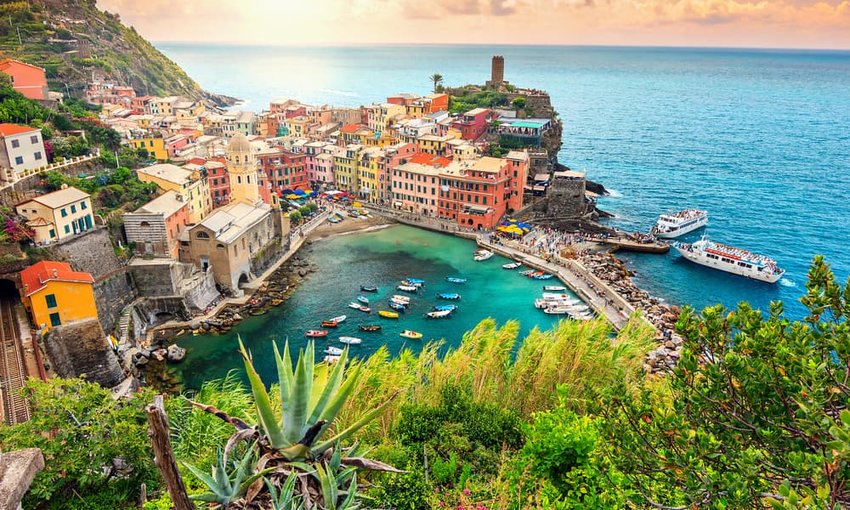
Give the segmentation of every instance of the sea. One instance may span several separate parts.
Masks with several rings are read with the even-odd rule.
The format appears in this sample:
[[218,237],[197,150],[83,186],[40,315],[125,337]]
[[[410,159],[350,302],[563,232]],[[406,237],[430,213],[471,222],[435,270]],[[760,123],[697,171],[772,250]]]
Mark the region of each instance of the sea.
[[806,273],[814,255],[823,254],[841,282],[850,276],[850,52],[689,48],[449,45],[412,45],[328,47],[260,47],[160,43],[156,46],[180,65],[206,89],[243,99],[240,108],[261,111],[275,98],[294,98],[309,104],[366,105],[398,92],[429,93],[431,74],[440,73],[448,86],[483,82],[489,78],[491,56],[505,56],[505,78],[516,85],[548,91],[564,125],[560,162],[604,185],[611,195],[599,199],[599,207],[615,215],[608,223],[622,229],[648,231],[660,214],[694,206],[709,210],[710,226],[684,239],[697,240],[704,232],[709,238],[771,256],[788,273],[775,285],[751,281],[689,263],[677,255],[622,255],[641,287],[673,304],[688,304],[698,309],[718,303],[731,308],[743,299],[764,310],[772,300],[783,300],[788,316],[801,319],[806,311],[797,299],[805,292]]

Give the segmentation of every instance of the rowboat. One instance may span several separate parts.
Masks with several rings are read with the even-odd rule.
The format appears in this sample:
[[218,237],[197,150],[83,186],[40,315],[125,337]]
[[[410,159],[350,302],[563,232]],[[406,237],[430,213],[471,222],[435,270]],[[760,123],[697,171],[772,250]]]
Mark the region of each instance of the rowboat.
[[361,295],[356,298],[360,303],[367,304],[368,306],[369,302],[369,299],[366,297]]
[[400,336],[405,338],[412,339],[421,339],[423,336],[423,334],[415,331],[409,330],[405,330],[400,333]]
[[441,293],[437,295],[438,298],[448,300],[457,300],[461,299],[461,295],[456,293]]
[[467,279],[466,278],[452,277],[446,277],[447,281],[451,283],[456,283],[461,284],[466,283]]
[[494,253],[492,251],[486,250],[479,250],[474,253],[473,259],[476,261],[483,261],[487,260],[492,257],[493,257]]
[[339,325],[338,324],[337,322],[330,320],[332,321],[325,321],[321,322],[321,327],[326,328],[335,328]]
[[536,276],[540,276],[544,274],[542,271],[532,271],[528,273],[525,274],[530,278],[535,278]]
[[378,291],[377,287],[373,286],[360,286],[360,290],[364,292],[369,292],[373,293]]
[[346,315],[343,315],[330,319],[330,322],[334,322],[338,324],[343,322],[346,320],[347,316]]
[[560,292],[566,291],[568,289],[567,288],[563,286],[551,285],[547,285],[543,287],[545,291]]
[[364,305],[359,307],[358,310],[365,313],[371,313],[371,309],[368,307]]
[[329,346],[325,349],[324,353],[329,355],[336,356],[340,356],[344,351],[344,349],[332,346]]
[[457,309],[457,305],[454,305],[449,304],[445,305],[437,305],[433,307],[434,311],[453,311]]
[[341,336],[340,338],[339,336],[339,341],[344,344],[351,345],[358,345],[362,343],[362,339],[356,337],[346,336]]
[[518,274],[524,276],[530,276],[530,275],[535,273],[536,271],[533,269],[529,269],[531,270],[527,270],[519,272]]
[[426,280],[415,278],[411,278],[409,277],[405,279],[412,284],[417,285],[424,285],[425,281]]
[[360,303],[356,302],[352,302],[348,304],[349,308],[360,310],[358,309],[360,309],[362,305]]
[[317,338],[326,337],[329,331],[325,330],[307,330],[305,333],[306,337],[313,338]]
[[407,296],[401,295],[395,295],[391,296],[391,300],[393,300],[397,302],[405,304],[409,304],[411,299]]
[[395,310],[403,312],[405,311],[406,305],[392,300],[390,300],[388,304],[393,310]]
[[546,273],[548,274],[544,274],[534,275],[531,277],[537,280],[545,280],[552,279],[554,275]]
[[383,326],[376,324],[371,324],[365,325],[361,324],[358,328],[360,331],[369,332],[376,332],[381,330]]
[[429,318],[433,318],[436,319],[448,317],[452,312],[452,310],[445,310],[441,311],[435,311],[429,312],[425,315]]
[[408,292],[415,292],[419,289],[418,288],[414,286],[404,285],[398,285],[397,288],[398,290]]
[[419,283],[410,282],[409,280],[401,280],[400,285],[412,287],[414,287],[418,289],[422,287],[423,284]]
[[502,268],[508,270],[512,270],[518,268],[522,266],[522,263],[518,262],[515,262],[511,263],[507,263],[502,265]]
[[378,312],[379,316],[384,318],[397,319],[400,315],[396,312],[382,310]]

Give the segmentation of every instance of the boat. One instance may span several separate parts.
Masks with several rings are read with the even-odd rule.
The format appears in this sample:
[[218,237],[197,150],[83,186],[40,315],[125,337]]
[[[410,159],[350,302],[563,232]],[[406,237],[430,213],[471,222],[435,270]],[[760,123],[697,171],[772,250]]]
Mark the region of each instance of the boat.
[[453,311],[457,309],[458,307],[457,305],[447,304],[445,305],[437,305],[433,307],[434,311]]
[[503,264],[502,267],[503,269],[510,270],[516,269],[522,266],[522,263],[518,262],[515,262],[511,263]]
[[362,324],[358,326],[359,331],[370,332],[377,332],[381,330],[383,326],[376,324],[370,324],[364,325]]
[[544,292],[541,297],[545,300],[557,301],[562,300],[560,301],[567,300],[571,300],[575,299],[570,295],[565,293],[552,293]]
[[410,297],[402,295],[392,295],[390,299],[392,300],[406,305],[410,303]]
[[276,307],[282,304],[284,300],[280,299],[271,299],[270,302],[271,305],[275,307]]
[[369,299],[366,297],[361,295],[356,298],[358,302],[369,305]]
[[374,286],[364,285],[366,286],[362,285],[361,284],[360,289],[363,292],[367,292],[374,293],[378,291],[378,288]]
[[358,310],[365,313],[371,313],[371,311],[370,307],[363,305],[361,306],[359,306]]
[[406,292],[415,292],[419,289],[418,288],[414,286],[402,285],[398,285],[397,288],[398,290]]
[[390,300],[388,304],[392,309],[397,311],[404,312],[406,308],[405,304]]
[[526,275],[527,276],[530,278],[534,278],[540,276],[541,276],[545,273],[541,271],[533,271]]
[[545,280],[552,279],[554,275],[546,273],[544,274],[538,274],[532,275],[532,278],[538,280]]
[[332,364],[338,362],[341,358],[341,356],[335,355],[328,355],[324,356],[323,361],[329,364]]
[[482,249],[475,252],[473,258],[477,262],[488,260],[495,254],[491,251]]
[[520,275],[525,276],[529,276],[535,273],[537,271],[533,269],[528,269],[530,270],[525,270],[518,273]]
[[338,324],[337,322],[330,320],[332,321],[325,321],[321,322],[321,327],[324,328],[335,328],[339,325]]
[[332,322],[334,322],[338,324],[343,322],[346,320],[347,316],[345,315],[340,315],[342,316],[335,317],[329,320]]
[[356,337],[346,336],[341,336],[340,338],[339,336],[339,341],[344,344],[351,345],[358,345],[362,343],[362,339]]
[[686,259],[701,265],[767,283],[776,283],[786,272],[778,266],[775,260],[766,256],[752,253],[746,250],[708,240],[704,236],[701,240],[691,244],[675,242],[671,245]]
[[544,313],[552,315],[567,315],[572,311],[567,307],[557,306],[553,306],[544,309]]
[[696,209],[686,209],[671,214],[661,215],[656,224],[649,232],[656,237],[666,239],[676,238],[703,227],[708,224],[708,215],[707,211]]
[[405,330],[400,333],[400,337],[411,339],[421,339],[423,336],[423,334],[415,331],[409,330]]
[[432,318],[436,319],[448,317],[452,312],[452,310],[444,310],[440,311],[434,311],[426,313],[427,318]]
[[454,283],[463,284],[467,282],[467,278],[451,277],[447,277],[446,280],[451,283]]
[[461,295],[456,293],[441,293],[437,295],[438,298],[448,300],[457,300],[461,299]]
[[414,285],[420,285],[418,286],[424,285],[425,281],[426,280],[415,278],[406,278],[407,281]]
[[356,302],[350,302],[348,306],[353,309],[360,309],[362,305],[360,303]]
[[327,330],[307,330],[305,333],[306,337],[313,338],[320,338],[325,337],[329,334]]
[[388,311],[382,310],[378,312],[379,316],[384,318],[397,319],[399,316],[398,312]]
[[420,288],[423,284],[421,283],[417,283],[411,282],[407,280],[401,280],[400,285],[412,287],[415,287],[416,289]]
[[567,288],[563,286],[549,285],[544,286],[544,291],[558,292],[562,292],[567,290]]
[[325,350],[324,353],[332,356],[340,356],[344,351],[344,349],[332,346],[328,346]]

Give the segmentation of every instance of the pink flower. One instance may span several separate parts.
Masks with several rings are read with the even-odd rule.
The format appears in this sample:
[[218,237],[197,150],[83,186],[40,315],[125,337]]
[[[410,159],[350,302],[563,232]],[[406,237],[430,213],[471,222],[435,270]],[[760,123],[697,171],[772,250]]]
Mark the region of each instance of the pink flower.
[[463,488],[463,494],[468,496],[469,494],[470,496],[471,492],[469,489],[465,488],[464,490]]

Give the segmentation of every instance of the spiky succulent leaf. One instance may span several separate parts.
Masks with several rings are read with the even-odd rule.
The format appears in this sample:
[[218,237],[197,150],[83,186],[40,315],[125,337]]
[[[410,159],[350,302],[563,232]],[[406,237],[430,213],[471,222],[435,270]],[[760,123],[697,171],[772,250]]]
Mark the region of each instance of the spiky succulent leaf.
[[333,473],[329,470],[326,470],[321,464],[317,464],[316,469],[316,475],[320,483],[323,499],[324,507],[329,510],[335,510],[337,501],[338,491],[337,483]]
[[[287,441],[291,444],[297,443],[303,436],[306,431],[307,408],[311,392],[312,380],[307,377],[313,372],[307,368],[307,359],[311,356],[302,351],[296,364],[295,374],[292,388],[289,397],[289,411],[284,413],[283,418],[284,431]],[[307,352],[311,350],[308,344]]]
[[398,394],[394,394],[378,407],[366,413],[358,420],[353,424],[335,436],[317,445],[311,450],[313,455],[317,456],[336,443],[343,441],[379,416],[394,398]]
[[278,449],[291,445],[287,441],[279,424],[273,410],[268,393],[259,375],[255,369],[251,358],[239,337],[239,344],[258,414],[258,424],[272,447]]
[[204,501],[208,499],[200,499],[201,497],[208,498],[210,494],[216,497],[213,501],[218,501],[223,497],[225,493],[220,485],[215,478],[189,463],[183,462],[184,466],[191,471],[193,475],[197,477],[202,483],[208,487],[211,492],[199,495],[197,495],[197,499]]
[[330,400],[320,416],[321,419],[327,422],[318,437],[321,437],[322,433],[332,424],[357,385],[359,381],[361,373],[361,365],[356,365],[352,371],[347,376],[336,392],[331,396]]
[[[357,487],[356,476],[357,475],[353,476],[349,485],[348,490],[346,497],[342,503],[338,506],[338,510],[356,510],[361,506],[355,502],[355,498],[357,493]],[[339,483],[344,483],[341,479]]]
[[314,423],[321,419],[325,419],[323,415],[329,403],[339,390],[342,383],[348,355],[348,348],[346,347],[341,355],[339,360],[334,364],[326,383],[321,394],[312,409],[307,422]]

